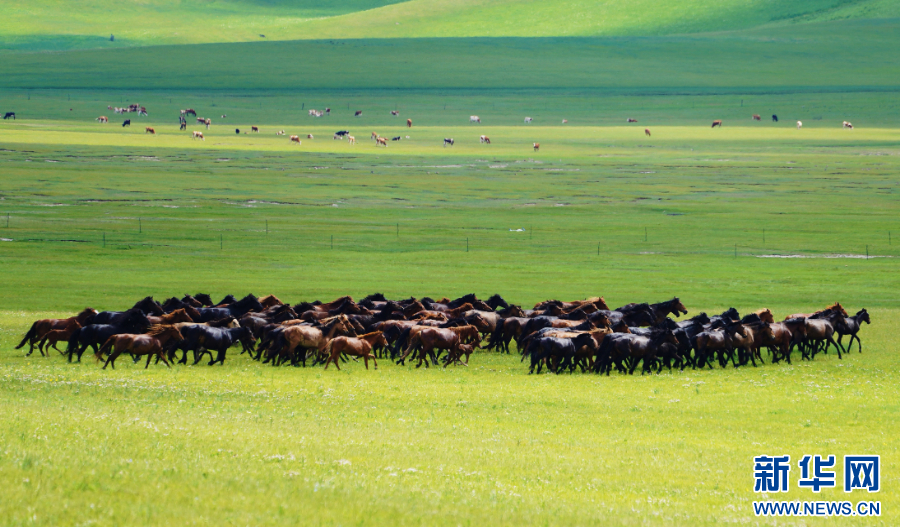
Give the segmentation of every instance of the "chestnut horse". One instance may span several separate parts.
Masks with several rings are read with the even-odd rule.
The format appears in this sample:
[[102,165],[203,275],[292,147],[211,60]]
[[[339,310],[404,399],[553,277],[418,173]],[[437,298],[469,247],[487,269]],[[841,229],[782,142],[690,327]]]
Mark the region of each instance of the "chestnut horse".
[[367,371],[368,369],[368,360],[371,358],[374,364],[374,368],[377,369],[377,362],[375,356],[371,353],[374,346],[379,345],[386,347],[388,344],[382,332],[377,331],[354,338],[350,337],[340,336],[333,339],[327,344],[324,354],[328,356],[324,369],[327,370],[329,363],[333,362],[338,370],[340,370],[338,359],[342,353],[350,356],[363,357]]
[[15,349],[21,349],[28,341],[30,348],[26,356],[30,356],[33,352],[35,344],[42,339],[49,331],[57,329],[66,329],[72,321],[76,321],[82,326],[86,325],[88,320],[99,313],[96,310],[88,307],[83,310],[76,316],[64,319],[43,319],[35,321],[20,343]]
[[145,369],[149,367],[150,360],[154,355],[159,357],[168,367],[172,367],[165,355],[163,346],[171,340],[182,340],[182,335],[176,327],[159,325],[153,326],[148,334],[121,334],[110,337],[100,350],[100,353],[109,352],[109,356],[104,364],[103,369],[110,364],[114,367],[115,359],[126,351],[134,356],[147,355]]
[[50,345],[62,355],[65,353],[57,348],[56,343],[60,341],[65,341],[67,342],[74,332],[83,326],[76,320],[72,320],[65,329],[55,329],[48,332],[39,343],[38,348],[43,357],[44,354],[44,346],[47,346],[47,353],[48,357]]
[[170,313],[159,316],[149,316],[147,317],[151,324],[157,325],[164,324],[169,325],[183,322],[190,323],[194,321],[184,308],[180,308]]

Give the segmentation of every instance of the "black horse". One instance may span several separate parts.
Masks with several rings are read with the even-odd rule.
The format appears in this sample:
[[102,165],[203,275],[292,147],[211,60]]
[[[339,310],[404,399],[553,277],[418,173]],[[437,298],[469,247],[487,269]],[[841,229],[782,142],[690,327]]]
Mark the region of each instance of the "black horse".
[[[200,325],[186,327],[182,329],[182,334],[185,338],[177,347],[185,352],[184,360],[189,350],[194,352],[194,365],[198,363],[204,354],[209,354],[212,360],[208,363],[211,367],[217,362],[224,364],[227,349],[236,343],[241,343],[244,348],[252,348],[255,342],[250,328],[245,327],[231,328],[219,328]],[[217,356],[213,358],[211,351],[217,351]]]
[[263,307],[254,295],[250,294],[239,301],[225,305],[221,307],[201,308],[197,308],[201,316],[200,322],[206,322],[227,317],[232,317],[239,318],[245,314],[252,311],[263,311]]
[[848,353],[854,339],[858,342],[859,350],[860,354],[862,350],[861,342],[858,336],[862,321],[870,325],[870,318],[866,309],[861,309],[856,315],[849,317],[843,317],[843,321],[838,320],[835,326],[835,331],[839,334],[837,341],[839,345],[844,335],[850,335],[850,340],[846,349]]
[[66,352],[68,356],[68,361],[71,362],[74,355],[77,355],[77,361],[80,362],[84,352],[89,345],[94,349],[95,355],[99,353],[99,348],[110,336],[126,333],[140,334],[145,332],[150,328],[151,324],[144,313],[139,309],[133,308],[115,317],[113,323],[92,323],[77,330],[71,335]]
[[12,118],[15,120],[16,120],[16,116],[15,112],[6,112],[4,115],[3,119],[5,120],[11,117]]

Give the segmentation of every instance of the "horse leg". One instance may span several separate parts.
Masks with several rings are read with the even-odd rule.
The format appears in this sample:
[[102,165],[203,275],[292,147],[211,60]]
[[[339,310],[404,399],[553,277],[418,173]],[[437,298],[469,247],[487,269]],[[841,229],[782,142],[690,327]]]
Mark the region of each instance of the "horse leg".
[[105,364],[104,363],[103,369],[106,369],[106,366],[111,364],[113,369],[115,368],[114,363],[115,359],[117,358],[120,353],[118,350],[114,350],[108,357]]
[[[148,354],[147,357],[146,366],[145,364],[145,369],[148,369],[151,359],[155,356],[152,354]],[[157,361],[158,363],[158,359],[157,357]]]
[[[840,360],[841,358],[842,360],[842,347],[839,346],[834,340],[832,336],[828,336],[827,339],[830,344],[834,345],[837,350],[838,355]],[[846,350],[843,351],[846,353]]]

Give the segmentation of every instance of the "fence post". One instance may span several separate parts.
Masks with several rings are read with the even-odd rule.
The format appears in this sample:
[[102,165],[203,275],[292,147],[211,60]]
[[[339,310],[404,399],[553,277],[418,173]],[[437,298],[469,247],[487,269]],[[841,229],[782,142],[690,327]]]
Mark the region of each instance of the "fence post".
[[10,213],[7,213],[7,218],[6,227],[9,228],[10,218]]
[[869,257],[869,247],[870,246],[866,245],[866,258],[868,261]]
[[399,237],[399,221],[396,225],[396,236]]
[[333,243],[334,237],[332,233],[331,238],[331,248],[333,251]]
[[467,236],[466,241],[466,251],[468,254],[469,250],[469,239]]
[[601,242],[598,242],[597,254],[599,257],[600,253]]
[[765,245],[765,229],[763,229],[763,242]]
[[106,245],[106,241],[105,232],[103,232],[103,247],[104,249]]
[[268,221],[266,218],[265,223],[265,230],[267,236],[269,232],[268,227]]
[[888,231],[889,239],[889,245],[892,245],[891,238],[891,231]]
[[734,247],[734,258],[737,258],[737,244],[735,244]]
[[648,240],[648,230],[645,226],[645,240],[643,241],[647,242]]
[[139,218],[139,234],[142,233],[142,225],[141,218]]

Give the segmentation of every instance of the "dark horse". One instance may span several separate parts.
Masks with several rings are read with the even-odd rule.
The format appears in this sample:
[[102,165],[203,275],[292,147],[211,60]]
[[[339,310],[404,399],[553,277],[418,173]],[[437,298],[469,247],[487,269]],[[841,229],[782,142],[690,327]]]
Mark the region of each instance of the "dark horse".
[[862,321],[870,325],[870,318],[866,309],[862,309],[855,315],[851,317],[843,317],[843,320],[838,319],[835,325],[835,329],[839,336],[837,340],[839,345],[844,335],[850,335],[850,340],[846,349],[849,353],[854,338],[857,342],[859,347],[860,354],[862,350],[861,342],[858,336]]
[[15,120],[16,120],[16,116],[15,112],[6,112],[3,118],[5,120],[11,117],[12,118]]
[[263,311],[263,307],[254,295],[248,294],[246,297],[236,302],[224,305],[223,307],[198,308],[201,316],[200,322],[207,322],[212,320],[216,320],[228,317],[232,317],[239,318],[247,313],[251,311]]
[[617,308],[616,311],[627,313],[637,309],[649,309],[653,315],[654,319],[654,324],[660,324],[670,313],[676,317],[682,314],[688,314],[688,311],[678,298],[675,297],[671,300],[653,304],[637,304],[633,303]]
[[74,331],[68,342],[67,352],[70,363],[74,354],[76,355],[79,363],[83,354],[87,347],[91,346],[99,359],[99,349],[111,336],[125,333],[138,334],[143,333],[150,328],[151,323],[140,309],[134,308],[122,313],[113,323],[103,324],[94,323]]
[[[194,365],[198,364],[204,353],[209,353],[212,359],[209,363],[210,367],[217,362],[224,364],[226,352],[232,345],[239,342],[245,347],[251,349],[256,342],[249,327],[226,328],[210,327],[202,325],[194,325],[182,329],[183,341],[178,347],[185,351],[185,360],[188,349],[194,351],[195,357]],[[213,358],[211,350],[217,351],[217,356]]]

